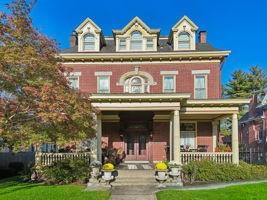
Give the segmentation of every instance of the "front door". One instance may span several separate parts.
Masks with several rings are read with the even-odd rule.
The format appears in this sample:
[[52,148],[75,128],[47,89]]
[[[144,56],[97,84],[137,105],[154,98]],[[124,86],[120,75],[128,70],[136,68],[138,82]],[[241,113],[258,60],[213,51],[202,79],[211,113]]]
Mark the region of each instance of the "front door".
[[126,160],[129,161],[147,161],[148,159],[148,135],[144,133],[140,132],[131,132],[127,133],[125,144]]

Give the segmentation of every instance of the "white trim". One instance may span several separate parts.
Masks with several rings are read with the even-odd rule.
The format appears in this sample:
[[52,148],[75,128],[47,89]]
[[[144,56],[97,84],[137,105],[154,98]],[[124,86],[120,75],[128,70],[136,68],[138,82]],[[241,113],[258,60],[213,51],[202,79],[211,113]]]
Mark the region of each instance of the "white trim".
[[111,76],[112,75],[112,71],[96,71],[95,74],[95,76]]
[[100,92],[99,91],[100,87],[99,82],[99,78],[102,77],[107,77],[108,79],[108,92],[106,93],[110,93],[110,76],[104,75],[99,75],[101,76],[97,76],[97,93],[103,94]]
[[195,125],[195,131],[183,131],[180,129],[180,138],[182,138],[181,135],[182,132],[185,133],[190,132],[194,132],[195,133],[194,136],[194,141],[195,139],[194,144],[195,144],[194,147],[196,150],[197,146],[197,134],[198,136],[197,131],[198,130],[197,127],[198,129],[197,124],[198,122],[194,120],[180,120],[180,127],[182,123],[186,124],[187,123],[194,123]]
[[[110,65],[127,64],[132,64],[136,65],[141,64],[152,64],[150,63],[159,64],[170,64],[189,63],[219,63],[222,61],[218,60],[191,60],[193,61],[188,60],[186,61],[150,61],[132,62],[115,61],[113,62],[79,62],[63,62],[64,65],[76,65],[74,64],[81,65],[91,65],[89,64],[97,65],[95,64],[103,65],[103,63]],[[160,67],[162,67],[161,65]]]
[[178,75],[178,71],[160,71],[160,74],[163,75]]
[[176,75],[163,75],[162,80],[162,92],[165,93],[169,93],[167,92],[165,92],[165,80],[164,82],[165,77],[173,77],[173,83],[174,89],[173,87],[174,91],[173,92],[168,92],[170,93],[175,93],[176,91]]
[[202,99],[207,99],[208,97],[208,79],[207,74],[194,74],[194,99],[196,99],[196,91],[195,93],[196,89],[196,77],[199,76],[204,76],[205,80],[205,97]]
[[64,76],[69,76],[67,77],[72,76],[81,76],[81,72],[71,72],[67,73],[69,72],[64,72]]
[[192,70],[192,74],[194,74],[195,76],[195,74],[199,75],[203,75],[210,74],[210,70]]

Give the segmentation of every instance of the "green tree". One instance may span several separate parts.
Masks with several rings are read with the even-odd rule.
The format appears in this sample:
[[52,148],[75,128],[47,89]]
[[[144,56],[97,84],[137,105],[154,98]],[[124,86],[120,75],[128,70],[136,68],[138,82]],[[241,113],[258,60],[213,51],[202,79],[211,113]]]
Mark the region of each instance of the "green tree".
[[259,67],[251,67],[249,72],[247,73],[241,70],[238,70],[233,73],[231,78],[224,88],[224,94],[226,97],[233,98],[247,98],[257,93],[265,91],[264,90],[267,86],[267,78],[264,72],[264,70]]
[[249,88],[250,86],[247,74],[241,70],[236,70],[238,71],[233,72],[231,80],[227,83],[225,88],[224,91],[224,92],[227,97],[236,98],[244,97],[248,97],[250,94]]
[[88,99],[70,88],[67,80],[65,74],[68,73],[58,61],[55,56],[58,52],[55,42],[50,39],[39,32],[33,27],[30,12],[33,4],[25,0],[15,0],[7,6],[11,14],[4,13],[0,13],[0,92],[1,96],[0,101],[0,137],[5,145],[13,149],[22,149],[26,148],[31,144],[39,144],[45,142],[54,142],[61,143],[82,140],[91,136],[94,134],[94,123],[91,105]]
[[264,72],[264,70],[259,67],[255,66],[250,68],[250,72],[248,73],[249,91],[252,94],[260,93],[264,92],[264,90],[267,86],[267,77]]

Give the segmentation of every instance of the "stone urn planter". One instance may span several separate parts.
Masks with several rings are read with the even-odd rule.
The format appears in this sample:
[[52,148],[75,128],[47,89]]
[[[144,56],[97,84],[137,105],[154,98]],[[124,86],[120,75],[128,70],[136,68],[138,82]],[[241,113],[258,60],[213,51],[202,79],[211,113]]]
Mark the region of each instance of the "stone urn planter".
[[168,167],[165,163],[161,162],[159,163],[157,163],[155,167],[155,178],[158,183],[159,183],[158,187],[166,187],[166,185],[164,183],[167,181],[168,177]]
[[110,163],[105,163],[107,164],[104,164],[101,171],[102,173],[102,177],[101,177],[103,181],[107,184],[106,185],[112,186],[109,184],[114,181],[115,181],[116,175],[115,175],[117,171],[115,170],[114,165]]
[[169,165],[169,175],[172,181],[172,183],[176,184],[177,185],[182,186],[181,175],[182,166],[174,162],[170,162]]
[[91,170],[90,174],[90,178],[87,184],[87,188],[94,188],[99,187],[99,184],[101,175],[101,171],[102,163],[98,161],[93,161],[90,165]]

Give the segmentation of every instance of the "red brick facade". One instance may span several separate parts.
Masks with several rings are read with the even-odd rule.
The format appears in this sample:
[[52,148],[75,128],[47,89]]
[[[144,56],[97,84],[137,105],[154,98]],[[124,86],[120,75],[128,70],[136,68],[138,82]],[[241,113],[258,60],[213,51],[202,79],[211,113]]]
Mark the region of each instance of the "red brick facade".
[[210,74],[208,74],[207,82],[208,98],[212,99],[221,97],[221,91],[220,68],[220,63],[213,62],[201,63],[178,63],[176,64],[171,62],[167,64],[153,64],[155,63],[147,64],[101,64],[97,65],[91,64],[81,64],[65,65],[70,68],[75,72],[81,72],[81,76],[79,78],[79,88],[81,92],[92,93],[97,93],[97,76],[95,76],[95,72],[104,71],[108,71],[113,73],[110,77],[110,93],[123,93],[123,87],[117,84],[119,80],[122,75],[128,72],[133,71],[136,66],[140,67],[139,70],[146,72],[152,75],[157,85],[150,86],[150,93],[162,93],[163,82],[162,84],[163,77],[160,73],[160,71],[178,71],[178,75],[176,77],[176,93],[191,93],[193,98],[194,90],[194,75],[192,74],[192,70],[210,70]]

